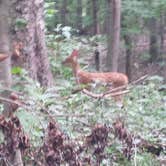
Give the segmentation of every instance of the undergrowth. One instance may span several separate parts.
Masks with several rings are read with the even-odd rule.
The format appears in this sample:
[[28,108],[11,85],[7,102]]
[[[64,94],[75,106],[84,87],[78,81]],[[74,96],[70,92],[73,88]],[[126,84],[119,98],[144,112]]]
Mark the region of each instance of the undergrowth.
[[[66,54],[70,53],[72,49],[72,46],[79,43],[73,40],[74,41],[63,41],[63,43],[56,43],[62,54],[60,55],[56,52],[50,51],[50,57],[52,70],[55,78],[55,84],[53,87],[46,89],[41,88],[38,83],[36,83],[28,77],[26,71],[22,70],[23,71],[13,76],[14,84],[13,89],[23,92],[23,98],[27,105],[27,109],[21,108],[15,113],[19,118],[24,128],[25,132],[29,134],[31,144],[35,148],[39,147],[43,142],[44,135],[49,121],[53,119],[58,123],[61,129],[66,136],[74,140],[78,140],[78,143],[82,144],[85,136],[89,135],[92,128],[97,124],[104,124],[111,128],[116,119],[123,119],[125,127],[127,128],[128,132],[132,133],[133,137],[140,137],[153,143],[166,144],[166,93],[160,89],[163,85],[162,78],[158,76],[151,77],[142,83],[134,86],[131,88],[129,93],[124,96],[123,107],[119,107],[111,98],[105,99],[94,99],[80,92],[72,94],[72,90],[76,87],[75,80],[72,75],[72,71],[66,67],[62,66],[61,61],[65,58]],[[159,159],[163,159],[166,152],[165,150],[158,156],[149,153],[144,149],[141,150],[135,147],[130,161],[123,156],[122,151],[123,145],[110,134],[109,139],[109,144],[106,148],[105,151],[108,157],[102,161],[102,165],[126,165],[132,165],[155,166],[159,165]]]

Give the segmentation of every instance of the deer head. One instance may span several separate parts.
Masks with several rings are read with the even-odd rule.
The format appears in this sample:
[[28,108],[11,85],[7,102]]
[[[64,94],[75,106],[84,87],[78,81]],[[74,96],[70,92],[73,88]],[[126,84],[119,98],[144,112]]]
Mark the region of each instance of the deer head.
[[77,63],[78,51],[79,50],[74,49],[71,54],[71,55],[68,56],[62,63],[63,65],[70,66],[70,67],[75,64]]

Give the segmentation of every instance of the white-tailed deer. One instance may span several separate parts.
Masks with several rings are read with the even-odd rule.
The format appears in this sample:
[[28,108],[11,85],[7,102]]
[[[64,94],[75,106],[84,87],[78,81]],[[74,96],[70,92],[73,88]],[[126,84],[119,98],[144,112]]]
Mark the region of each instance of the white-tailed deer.
[[77,60],[78,58],[78,50],[73,50],[73,52],[61,63],[72,68],[73,72],[74,75],[78,84],[82,84],[97,83],[95,82],[107,85],[111,85],[111,88],[115,88],[127,85],[128,83],[128,78],[125,74],[116,72],[100,72],[102,73],[96,72],[88,72],[84,71],[81,69],[79,64]]

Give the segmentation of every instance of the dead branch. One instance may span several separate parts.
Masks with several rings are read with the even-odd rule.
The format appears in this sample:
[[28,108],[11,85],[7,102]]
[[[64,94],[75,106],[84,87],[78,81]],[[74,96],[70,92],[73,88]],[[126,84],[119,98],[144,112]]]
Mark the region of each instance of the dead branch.
[[119,92],[112,93],[106,94],[104,93],[100,94],[96,94],[87,90],[88,89],[83,89],[82,92],[87,95],[93,98],[98,99],[106,97],[106,98],[111,96],[112,97],[118,96],[124,94],[129,93],[129,90],[127,90]]
[[15,101],[13,101],[13,100],[2,97],[0,97],[0,101],[4,101],[9,103],[16,104],[20,106],[22,106],[22,103]]
[[124,86],[120,86],[116,88],[114,88],[110,90],[105,92],[104,95],[106,95],[110,93],[116,92],[120,90],[122,90],[126,88],[127,88],[128,85],[122,85]]
[[141,81],[142,81],[148,77],[148,75],[145,75],[136,80],[127,85],[120,86],[116,88],[114,88],[104,93],[105,95],[110,93],[118,91],[124,89],[128,87],[128,89],[129,89],[133,88],[130,86],[129,88],[128,85],[134,85]]
[[134,85],[144,80],[150,76],[147,74],[143,76],[136,80],[132,82],[131,81],[131,85]]
[[[115,88],[112,89],[103,93],[97,94],[94,93],[89,91],[90,90],[84,89],[82,89],[82,92],[87,95],[93,98],[97,99],[101,98],[106,97],[106,98],[111,96],[112,97],[118,96],[124,94],[129,93],[129,89],[133,88],[134,87],[129,85],[134,85],[141,81],[145,80],[149,75],[148,76],[147,74],[143,76],[127,85],[125,85]],[[125,89],[127,88],[127,90],[123,90]],[[81,90],[80,88],[79,90]]]
[[2,97],[0,95],[0,103],[2,101],[7,102],[13,104],[15,104],[26,109],[28,109],[28,107],[24,106],[26,105],[18,101],[16,101]]

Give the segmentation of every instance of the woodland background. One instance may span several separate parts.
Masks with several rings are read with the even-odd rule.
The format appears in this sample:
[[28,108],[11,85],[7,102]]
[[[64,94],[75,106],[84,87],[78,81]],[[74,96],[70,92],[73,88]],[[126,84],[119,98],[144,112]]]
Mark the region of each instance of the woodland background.
[[[0,165],[4,166],[17,165],[37,165],[41,166],[72,165],[120,165],[149,166],[166,165],[166,87],[165,83],[166,77],[166,0],[160,0],[44,0],[0,0],[0,53],[9,57],[0,63],[0,92],[1,110],[0,119]],[[80,51],[79,61],[83,69],[87,71],[112,71],[126,73],[130,82],[128,88],[129,92],[124,96],[123,107],[119,107],[111,98],[105,98],[95,99],[81,92],[73,93],[77,86],[71,70],[60,63],[76,48]],[[98,88],[94,86],[94,92],[100,92]]]

